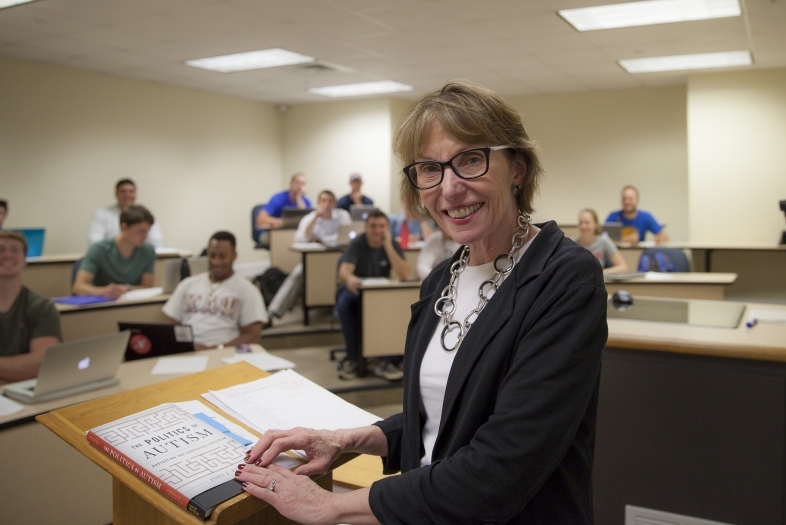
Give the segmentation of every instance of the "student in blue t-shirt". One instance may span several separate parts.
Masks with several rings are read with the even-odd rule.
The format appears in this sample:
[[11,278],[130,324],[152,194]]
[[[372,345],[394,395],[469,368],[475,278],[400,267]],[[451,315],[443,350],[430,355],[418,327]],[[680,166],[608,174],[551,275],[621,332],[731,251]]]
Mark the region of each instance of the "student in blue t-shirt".
[[647,231],[651,231],[654,235],[655,241],[658,245],[668,241],[668,235],[652,214],[637,208],[639,200],[639,192],[633,185],[626,185],[622,191],[622,210],[612,212],[606,219],[605,223],[614,222],[619,222],[623,225],[622,241],[634,244],[644,240]]
[[281,218],[284,207],[294,207],[302,209],[308,209],[312,208],[312,202],[305,196],[306,188],[306,177],[301,173],[295,173],[290,180],[289,189],[280,192],[273,195],[263,210],[257,217],[256,223],[258,228],[273,228],[280,227],[282,222]]

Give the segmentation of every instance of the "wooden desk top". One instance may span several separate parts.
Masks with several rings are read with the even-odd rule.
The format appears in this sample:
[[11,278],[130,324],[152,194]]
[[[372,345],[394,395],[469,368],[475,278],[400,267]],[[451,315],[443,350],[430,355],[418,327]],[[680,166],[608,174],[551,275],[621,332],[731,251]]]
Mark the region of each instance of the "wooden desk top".
[[[73,263],[85,256],[85,252],[74,254],[61,254],[43,255],[35,257],[28,257],[26,260],[28,265],[60,263]],[[172,248],[164,248],[156,250],[156,258],[161,259],[179,257],[190,257],[193,252]]]
[[687,284],[698,285],[702,284],[719,285],[729,285],[735,282],[737,278],[737,273],[718,273],[696,272],[648,272],[646,275],[624,279],[615,278],[607,275],[604,279],[607,284],[624,284],[628,283],[635,284]]
[[[344,252],[347,246],[328,246],[315,242],[310,242],[308,243],[293,243],[289,248],[290,251],[301,253],[320,252]],[[413,243],[406,249],[402,248],[404,251],[417,252],[421,251],[424,243],[422,242]]]
[[125,307],[129,306],[164,303],[168,300],[171,294],[162,294],[154,297],[138,299],[121,299],[85,305],[77,305],[58,303],[54,303],[56,308],[61,315],[66,314],[91,310],[96,310]]
[[385,283],[380,277],[378,281],[375,277],[374,280],[362,283],[360,287],[361,290],[397,289],[406,288],[420,288],[422,281],[418,280],[412,280],[404,281],[387,279]]
[[641,244],[635,244],[619,242],[615,243],[618,248],[622,250],[632,249],[639,250],[658,247],[669,248],[691,249],[704,250],[730,250],[753,251],[786,251],[786,245],[766,244],[723,243],[685,241],[687,242],[671,242],[660,245],[655,245],[651,243]]
[[[720,328],[686,325],[688,324],[653,322],[622,319],[608,319],[609,335],[607,347],[671,352],[698,355],[758,360],[786,362],[786,323],[761,322],[752,328],[747,328],[745,324],[750,309],[761,309],[786,311],[786,306],[770,304],[746,304],[746,308],[739,326],[735,328]],[[647,298],[651,300],[663,300],[687,302],[687,300]]]

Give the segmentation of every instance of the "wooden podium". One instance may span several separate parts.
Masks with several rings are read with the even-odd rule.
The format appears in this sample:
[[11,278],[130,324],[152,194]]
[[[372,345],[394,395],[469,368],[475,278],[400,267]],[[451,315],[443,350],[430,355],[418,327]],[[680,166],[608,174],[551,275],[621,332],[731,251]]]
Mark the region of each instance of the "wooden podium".
[[[60,409],[38,416],[37,420],[89,459],[113,476],[113,525],[139,524],[164,525],[184,524],[249,525],[279,525],[295,523],[281,516],[273,507],[254,497],[242,494],[223,503],[216,508],[208,520],[204,521],[182,508],[88,443],[85,433],[92,428],[164,403],[194,400],[202,400],[200,396],[210,390],[217,390],[266,377],[268,373],[244,362],[240,362],[90,401]],[[323,489],[332,490],[332,474],[329,472],[315,480]],[[214,410],[245,428],[254,435],[258,434],[216,407],[208,405]],[[356,455],[344,455],[335,462],[334,468],[351,459]],[[84,503],[89,505],[89,497]]]

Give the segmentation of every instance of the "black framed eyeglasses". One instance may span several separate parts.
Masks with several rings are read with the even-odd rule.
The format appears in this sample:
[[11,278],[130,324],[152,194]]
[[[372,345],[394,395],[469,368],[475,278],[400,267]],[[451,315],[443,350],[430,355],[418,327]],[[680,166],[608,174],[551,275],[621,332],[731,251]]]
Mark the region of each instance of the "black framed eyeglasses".
[[488,172],[490,160],[490,153],[494,151],[512,148],[514,146],[497,146],[489,147],[472,148],[461,152],[445,162],[433,161],[420,161],[406,166],[403,170],[410,181],[417,189],[422,190],[434,188],[443,182],[445,168],[449,166],[458,177],[467,180],[480,177]]

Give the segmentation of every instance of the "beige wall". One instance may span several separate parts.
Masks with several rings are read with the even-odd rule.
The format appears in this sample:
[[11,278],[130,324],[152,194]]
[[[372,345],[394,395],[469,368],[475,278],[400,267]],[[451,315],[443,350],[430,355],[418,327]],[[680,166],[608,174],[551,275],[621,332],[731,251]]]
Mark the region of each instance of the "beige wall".
[[308,180],[308,196],[315,198],[322,189],[330,189],[339,197],[349,192],[349,175],[356,171],[362,174],[364,183],[362,192],[387,212],[390,200],[391,132],[391,118],[390,101],[386,99],[373,99],[296,105],[287,109],[283,117],[282,149],[283,155],[283,173],[281,184],[286,185],[291,175],[296,172],[304,172]]
[[275,106],[218,95],[0,57],[0,195],[11,203],[7,227],[44,226],[47,230],[45,254],[76,253],[85,251],[87,223],[95,208],[113,203],[114,184],[119,178],[132,177],[138,184],[138,202],[149,207],[162,227],[166,245],[200,252],[210,234],[217,229],[229,229],[237,235],[241,262],[259,259],[262,252],[252,250],[250,234],[250,210],[254,203],[262,202],[279,187],[282,174],[280,116]]
[[579,210],[586,207],[595,208],[602,222],[610,211],[619,209],[620,188],[626,184],[634,184],[641,192],[640,208],[652,212],[660,222],[665,223],[673,240],[688,240],[686,95],[684,86],[560,94],[507,98],[519,112],[528,135],[540,143],[540,158],[547,172],[542,183],[540,196],[536,198],[536,220],[553,219],[561,223],[576,223]]
[[696,75],[689,77],[688,92],[688,140],[690,155],[690,236],[692,241],[776,244],[785,226],[784,218],[777,201],[786,199],[786,69],[748,72]]

